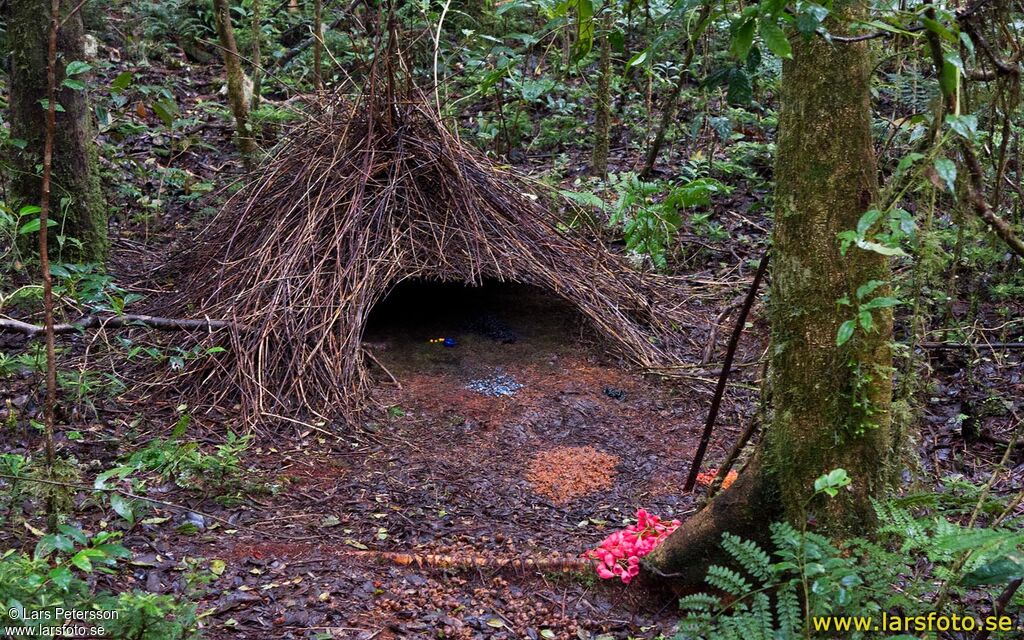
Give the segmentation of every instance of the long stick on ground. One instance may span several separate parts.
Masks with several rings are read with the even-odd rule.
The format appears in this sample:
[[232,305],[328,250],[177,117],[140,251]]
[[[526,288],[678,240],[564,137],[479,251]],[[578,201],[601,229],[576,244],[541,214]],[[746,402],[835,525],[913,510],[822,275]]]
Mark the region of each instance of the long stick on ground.
[[728,345],[727,351],[700,443],[694,457],[683,491],[688,492],[692,490],[695,485],[713,430],[737,346],[751,308],[755,299],[758,288],[768,266],[770,253],[767,248],[762,256],[750,287],[739,314]]
[[[115,328],[134,325],[139,325],[155,329],[166,330],[218,329],[236,326],[231,322],[222,320],[169,318],[145,315],[95,316],[86,316],[74,322],[54,325],[52,318],[52,303],[47,323],[36,325],[12,319],[0,319],[0,332],[21,333],[32,338],[42,333],[63,334],[74,333],[91,328]],[[239,326],[240,330],[246,328]]]

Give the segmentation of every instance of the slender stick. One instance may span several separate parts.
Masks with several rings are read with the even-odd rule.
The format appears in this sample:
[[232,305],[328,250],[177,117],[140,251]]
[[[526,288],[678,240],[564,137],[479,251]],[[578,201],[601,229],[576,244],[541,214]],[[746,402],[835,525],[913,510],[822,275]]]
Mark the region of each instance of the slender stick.
[[[1024,579],[1017,578],[1010,581],[998,597],[992,610],[991,615],[994,617],[1002,616],[1009,603],[1020,587]],[[979,631],[974,640],[986,640],[991,636],[991,631],[987,626]]]
[[[51,0],[47,66],[47,105],[40,208],[39,217],[39,249],[44,298],[44,328],[46,336],[46,394],[44,406],[46,476],[52,478],[55,459],[54,434],[55,427],[56,377],[54,315],[54,307],[48,249],[48,226],[51,198],[52,169],[56,113],[56,84],[57,38],[60,22],[60,0]],[[56,515],[52,497],[47,500],[47,515],[50,528],[56,529]]]
[[323,90],[322,67],[322,56],[323,44],[322,37],[323,33],[322,26],[322,0],[314,0],[314,40],[313,45],[314,49],[313,53],[314,59],[314,85],[317,91]]
[[41,333],[63,334],[74,333],[90,328],[114,328],[135,325],[164,330],[216,329],[237,326],[241,331],[246,327],[222,320],[167,318],[154,316],[125,314],[127,315],[105,317],[89,315],[71,323],[54,325],[51,317],[49,324],[42,326],[11,319],[0,319],[0,333],[9,332],[26,334],[30,339]]
[[711,437],[737,346],[761,281],[766,271],[769,261],[770,252],[767,248],[762,256],[752,282],[737,319],[730,340],[700,443],[694,457],[683,491],[687,492],[692,491],[697,479],[703,459]]

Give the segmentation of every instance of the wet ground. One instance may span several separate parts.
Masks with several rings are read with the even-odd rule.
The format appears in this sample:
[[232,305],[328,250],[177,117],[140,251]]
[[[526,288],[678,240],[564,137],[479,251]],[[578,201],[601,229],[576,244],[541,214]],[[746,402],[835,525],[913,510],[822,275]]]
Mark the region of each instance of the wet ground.
[[[381,372],[377,400],[389,408],[384,418],[352,437],[336,437],[311,425],[286,445],[271,447],[264,438],[255,452],[263,479],[284,487],[276,496],[256,496],[256,504],[215,512],[234,525],[209,520],[207,529],[189,537],[173,531],[174,519],[144,538],[164,564],[139,570],[139,579],[160,590],[177,590],[175,575],[183,554],[226,561],[204,604],[216,612],[206,620],[210,638],[304,638],[320,633],[337,638],[651,638],[671,631],[675,602],[597,580],[591,572],[578,570],[577,556],[626,522],[641,507],[666,518],[683,518],[694,509],[693,497],[682,497],[681,485],[705,410],[705,398],[626,370],[567,306],[534,290],[508,285],[469,291],[457,286],[404,289],[374,313],[366,343],[389,374]],[[543,569],[500,568],[502,562],[544,558]],[[408,553],[405,566],[371,552]],[[440,566],[455,561],[478,565],[470,569]],[[708,459],[721,458],[723,445],[714,445]]]

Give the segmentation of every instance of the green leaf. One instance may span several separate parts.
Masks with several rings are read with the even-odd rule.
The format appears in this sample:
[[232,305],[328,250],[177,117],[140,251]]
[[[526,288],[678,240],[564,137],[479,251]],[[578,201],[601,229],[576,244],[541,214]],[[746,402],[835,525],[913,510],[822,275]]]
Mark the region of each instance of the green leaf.
[[70,570],[63,566],[59,566],[54,568],[49,572],[48,577],[51,581],[61,589],[66,591],[68,588],[73,578],[73,575]]
[[950,42],[955,43],[957,42],[957,36],[949,29],[940,23],[932,19],[926,17],[922,17],[922,22],[926,29],[937,34],[942,38]]
[[172,127],[175,118],[179,112],[176,103],[171,98],[166,98],[162,100],[154,102],[150,105],[153,111],[167,127]]
[[870,311],[860,310],[857,316],[859,325],[867,332],[874,332],[874,321]]
[[936,172],[945,184],[950,193],[955,193],[955,185],[957,174],[957,169],[954,162],[944,157],[934,159],[933,165]]
[[886,256],[903,256],[907,255],[901,248],[892,246],[885,245],[871,241],[858,240],[856,243],[859,248]]
[[952,115],[947,117],[946,121],[954,132],[968,140],[972,140],[977,131],[978,120],[976,115],[971,114],[962,116]]
[[875,222],[882,216],[882,212],[876,209],[871,209],[862,214],[857,225],[857,234],[861,237],[863,237]]
[[752,102],[753,94],[751,81],[748,75],[741,69],[733,69],[728,78],[727,101],[731,104],[739,106],[747,106]]
[[[39,99],[39,103],[43,109],[48,111],[50,104],[47,98]],[[66,112],[64,108],[59,102],[54,104],[54,111],[60,113]]]
[[959,76],[964,73],[964,66],[959,54],[954,51],[945,52],[943,68],[940,77],[940,86],[944,94],[955,94],[959,80]]
[[133,78],[133,74],[129,71],[124,71],[115,78],[111,84],[111,91],[114,93],[121,93],[131,85]]
[[[84,532],[82,532],[80,528],[65,524],[60,524],[58,527],[58,531],[63,535],[67,537],[81,545],[84,545],[88,543],[88,539]],[[70,546],[69,548],[66,550],[70,550]]]
[[71,563],[75,566],[84,571],[88,572],[92,571],[92,563],[89,556],[86,552],[88,550],[82,550],[71,557]]
[[818,3],[801,1],[796,4],[797,10],[796,25],[799,32],[806,37],[813,35],[828,15],[830,10]]
[[626,67],[628,69],[632,67],[641,65],[645,62],[649,55],[649,51],[650,50],[646,49],[635,55],[627,62]]
[[68,64],[65,70],[65,75],[70,76],[78,75],[90,71],[93,67],[85,62],[76,60],[68,63]]
[[882,308],[890,308],[902,304],[901,299],[890,297],[876,297],[860,307],[861,310],[872,310]]
[[995,559],[973,570],[962,578],[961,584],[968,587],[974,587],[984,585],[1004,584],[1010,581],[1024,576],[1024,558],[1018,554],[1014,553]]
[[576,41],[573,48],[572,57],[572,62],[578,62],[592,51],[596,24],[593,15],[593,5],[591,0],[571,0],[570,4],[576,11]]
[[856,327],[856,322],[853,320],[847,320],[840,325],[836,338],[836,345],[841,346],[847,342],[852,337]]
[[[27,222],[19,228],[18,233],[20,235],[36,232],[40,230],[40,219],[37,217]],[[57,222],[51,219],[47,219],[47,226],[48,228],[56,226]]]
[[761,22],[759,30],[762,38],[769,49],[777,56],[784,59],[788,59],[792,58],[792,51],[790,43],[784,31],[775,22],[766,20]]
[[912,152],[901,158],[897,166],[897,172],[903,172],[918,161],[924,158],[923,154],[915,152]]
[[111,507],[117,514],[123,518],[130,524],[134,524],[136,519],[131,501],[118,493],[110,493],[110,503]]
[[747,17],[733,27],[731,46],[731,51],[736,58],[742,61],[746,60],[752,45],[754,37],[756,25],[755,20],[751,17]]
[[70,78],[65,78],[61,83],[62,86],[71,90],[80,91],[85,89],[85,84],[78,80]]
[[25,205],[20,208],[18,212],[19,217],[37,214],[41,212],[41,207],[37,205]]

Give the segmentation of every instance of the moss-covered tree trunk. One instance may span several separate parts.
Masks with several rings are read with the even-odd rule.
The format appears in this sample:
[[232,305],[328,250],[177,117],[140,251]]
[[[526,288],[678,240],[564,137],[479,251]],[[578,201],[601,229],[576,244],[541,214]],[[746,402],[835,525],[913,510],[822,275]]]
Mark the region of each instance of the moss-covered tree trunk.
[[236,123],[236,141],[246,169],[253,169],[256,155],[256,146],[249,122],[249,103],[245,89],[245,75],[241,66],[241,60],[235,38],[230,16],[229,0],[213,0],[215,22],[221,44],[222,56],[225,64],[228,100]]
[[[57,224],[50,232],[59,241],[51,244],[48,252],[51,257],[76,262],[104,262],[108,252],[107,213],[97,170],[97,156],[87,90],[63,85],[68,62],[85,60],[84,31],[80,11],[68,16],[75,3],[61,4],[65,18],[58,32],[58,54],[56,71],[58,111],[56,117],[52,172],[53,218]],[[47,92],[47,47],[50,18],[50,0],[20,0],[9,3],[7,40],[11,54],[10,97],[11,137],[26,143],[13,157],[16,173],[11,183],[13,199],[18,206],[39,204],[41,189],[40,165],[44,146],[46,110],[44,106]],[[75,80],[86,80],[80,73]],[[35,244],[25,243],[26,250]]]
[[[869,59],[867,44],[831,44],[818,37],[809,41],[793,38],[793,59],[784,61],[776,165],[776,199],[770,317],[772,325],[771,369],[772,417],[754,462],[741,474],[740,479],[648,556],[653,568],[692,581],[700,578],[709,561],[714,559],[724,530],[759,539],[772,519],[784,517],[794,521],[814,514],[818,531],[840,536],[864,530],[873,520],[870,499],[883,489],[891,445],[889,438],[892,361],[890,349],[892,322],[888,309],[873,310],[874,332],[859,330],[842,347],[836,345],[840,324],[856,315],[852,308],[836,304],[840,298],[856,299],[856,288],[871,281],[889,278],[886,258],[854,247],[841,256],[836,234],[855,227],[876,196],[876,169],[870,128]],[[852,490],[807,506],[817,476],[840,466],[853,478]],[[862,5],[844,1],[835,6],[841,19],[859,15]]]

